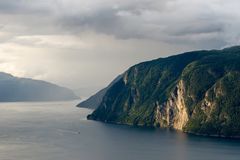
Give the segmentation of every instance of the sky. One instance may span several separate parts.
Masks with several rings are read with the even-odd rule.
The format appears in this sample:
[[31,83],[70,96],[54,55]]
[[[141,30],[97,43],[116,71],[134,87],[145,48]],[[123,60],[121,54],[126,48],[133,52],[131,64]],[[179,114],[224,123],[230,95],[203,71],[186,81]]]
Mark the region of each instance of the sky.
[[140,62],[193,50],[206,49],[219,49],[230,46],[239,44],[240,38],[240,12],[239,8],[240,4],[240,0],[0,0],[0,71],[10,73],[16,76],[25,77],[49,81],[73,89],[99,89],[104,87],[109,83],[118,75],[122,73],[128,68],[133,65]]

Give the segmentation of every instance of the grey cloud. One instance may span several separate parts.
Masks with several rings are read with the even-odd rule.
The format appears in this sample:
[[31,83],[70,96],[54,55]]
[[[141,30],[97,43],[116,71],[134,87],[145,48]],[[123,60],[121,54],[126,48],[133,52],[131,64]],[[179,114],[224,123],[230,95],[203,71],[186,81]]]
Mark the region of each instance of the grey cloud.
[[45,15],[50,13],[51,9],[50,8],[51,3],[48,3],[46,6],[45,0],[41,1],[37,1],[35,0],[31,1],[21,0],[10,0],[4,1],[6,0],[1,0],[0,3],[0,13],[3,14],[41,14]]
[[115,14],[114,16],[115,11],[112,9],[105,9],[107,10],[103,10],[96,12],[85,14],[76,15],[72,16],[67,16],[59,17],[58,22],[63,26],[61,27],[66,27],[69,29],[80,31],[84,29],[86,30],[89,29],[94,29],[101,32],[110,33],[114,32],[114,28],[116,28],[116,26],[120,24],[116,18]]
[[177,29],[177,31],[174,26],[169,28],[168,27],[168,31],[169,35],[179,36],[190,35],[206,34],[215,33],[219,33],[224,32],[224,24],[218,23],[205,22],[204,24],[197,22],[198,23],[190,24],[186,24],[181,26],[177,25],[177,27],[181,27],[181,29]]
[[[0,59],[6,58],[6,65],[0,65],[0,69],[11,72],[32,77],[40,77],[41,79],[48,80],[74,87],[81,83],[84,85],[91,85],[95,83],[99,86],[103,86],[114,77],[132,65],[141,61],[148,60],[188,50],[218,48],[229,45],[240,43],[240,13],[239,9],[240,1],[236,0],[216,0],[212,1],[202,0],[119,0],[9,0],[0,0]],[[37,58],[39,63],[34,63]],[[96,83],[95,79],[100,79]]]
[[[176,14],[171,14],[172,11],[167,10],[165,3],[159,3],[153,0],[145,2],[141,1],[134,6],[131,2],[129,5],[118,6],[117,8],[102,8],[91,12],[86,14],[83,13],[70,16],[61,17],[57,20],[62,26],[62,27],[72,31],[79,32],[83,30],[93,30],[100,33],[112,35],[118,38],[123,39],[150,39],[159,41],[175,43],[179,43],[179,40],[182,40],[186,43],[191,44],[192,40],[191,37],[199,37],[194,39],[199,40],[198,44],[202,46],[201,42],[211,41],[218,38],[222,38],[222,40],[217,40],[215,44],[219,43],[218,47],[226,43],[227,43],[228,39],[223,39],[227,37],[222,37],[222,34],[228,34],[225,26],[227,25],[223,17],[217,13],[207,12],[203,9],[202,13],[198,13],[192,17],[185,17],[181,13],[177,8],[172,12],[176,12]],[[208,44],[207,47],[212,43],[203,43]],[[219,36],[215,37],[217,33]],[[186,14],[192,14],[191,12]],[[203,14],[206,18],[203,18]],[[202,36],[205,34],[207,36]]]
[[[26,16],[26,19],[16,16],[16,20],[15,23],[20,23],[20,25],[27,25],[28,34],[53,34],[57,33],[62,34],[74,34],[91,30],[101,34],[105,34],[114,36],[120,39],[147,39],[177,44],[181,40],[188,44],[191,44],[193,40],[191,37],[199,41],[200,46],[202,42],[211,41],[218,38],[222,38],[222,40],[217,40],[216,43],[219,43],[219,46],[228,42],[230,37],[235,35],[229,35],[227,25],[234,25],[229,23],[229,19],[225,19],[228,17],[235,17],[235,15],[226,15],[225,11],[219,10],[209,7],[204,7],[207,3],[211,4],[211,2],[198,1],[189,2],[189,6],[186,6],[186,0],[177,0],[163,1],[151,0],[121,1],[117,0],[115,1],[103,0],[102,3],[98,2],[96,6],[91,8],[91,5],[87,6],[82,5],[85,1],[80,1],[70,0],[68,4],[67,1],[53,0],[45,1],[47,0],[39,1],[10,0],[8,1],[0,1],[0,13],[5,12],[9,14],[14,13],[22,13],[31,15],[38,14],[38,15],[31,17]],[[66,2],[71,8],[71,3],[78,5],[73,6],[75,9],[64,7]],[[195,6],[198,2],[200,7],[195,10],[191,9],[191,5]],[[89,11],[85,8],[90,7]],[[93,0],[89,2],[95,3]],[[175,3],[179,5],[174,6]],[[22,21],[18,19],[23,19],[23,23]]]

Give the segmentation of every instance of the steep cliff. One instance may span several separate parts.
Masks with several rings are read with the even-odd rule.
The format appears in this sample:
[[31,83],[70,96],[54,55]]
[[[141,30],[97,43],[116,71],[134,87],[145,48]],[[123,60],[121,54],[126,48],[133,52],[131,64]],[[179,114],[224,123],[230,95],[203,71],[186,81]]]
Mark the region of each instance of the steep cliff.
[[238,97],[240,96],[240,47],[234,47],[221,50],[201,51],[191,52],[138,64],[132,67],[124,73],[123,77],[108,90],[99,106],[88,118],[105,122],[123,124],[143,126],[160,127],[166,127],[193,133],[205,135],[223,136],[234,137],[240,136],[240,101]]

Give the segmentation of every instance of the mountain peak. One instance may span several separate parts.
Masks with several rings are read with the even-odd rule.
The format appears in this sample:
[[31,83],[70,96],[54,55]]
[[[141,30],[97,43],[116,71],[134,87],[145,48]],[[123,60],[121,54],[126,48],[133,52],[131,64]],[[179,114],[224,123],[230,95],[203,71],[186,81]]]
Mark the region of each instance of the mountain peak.
[[50,101],[69,100],[78,99],[78,97],[70,90],[66,88],[44,81],[37,80],[25,78],[19,78],[7,73],[1,72],[0,73],[0,102],[7,102],[28,101]]
[[3,79],[9,79],[14,77],[14,76],[8,73],[2,72],[0,72],[0,77],[1,81]]
[[223,49],[223,51],[240,51],[240,45],[235,45],[237,46],[231,46]]

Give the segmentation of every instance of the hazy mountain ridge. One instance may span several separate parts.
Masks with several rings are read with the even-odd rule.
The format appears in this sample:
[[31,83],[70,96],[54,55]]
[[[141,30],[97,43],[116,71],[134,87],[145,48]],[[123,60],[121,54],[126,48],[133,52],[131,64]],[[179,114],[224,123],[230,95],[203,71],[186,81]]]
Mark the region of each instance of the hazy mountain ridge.
[[111,87],[108,90],[99,106],[88,118],[101,121],[112,123],[124,124],[141,126],[162,127],[172,128],[197,134],[217,136],[240,137],[240,101],[238,97],[240,97],[240,46],[228,48],[222,50],[200,51],[190,52],[178,55],[142,63],[134,66],[124,73],[123,77]]
[[15,77],[9,74],[1,72],[0,75],[0,101],[3,102],[7,102],[28,101],[50,101],[69,100],[78,99],[78,97],[69,89],[62,87],[56,85],[51,83],[39,80],[35,80],[26,78],[21,78]]
[[96,109],[101,103],[103,98],[110,87],[116,83],[117,81],[121,79],[122,75],[117,76],[106,88],[105,88],[101,90],[86,100],[77,105],[77,107],[86,108]]

